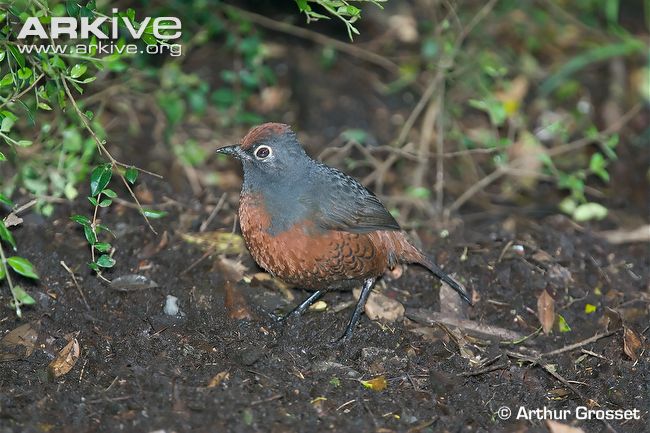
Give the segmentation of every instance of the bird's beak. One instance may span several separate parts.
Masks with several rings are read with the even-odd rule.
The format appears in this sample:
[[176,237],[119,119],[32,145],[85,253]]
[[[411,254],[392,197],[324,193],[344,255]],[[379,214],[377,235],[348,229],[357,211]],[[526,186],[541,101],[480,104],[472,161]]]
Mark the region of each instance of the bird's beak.
[[232,156],[238,159],[242,159],[243,155],[243,153],[239,145],[232,145],[228,146],[222,147],[216,150],[216,153],[219,153],[227,155]]

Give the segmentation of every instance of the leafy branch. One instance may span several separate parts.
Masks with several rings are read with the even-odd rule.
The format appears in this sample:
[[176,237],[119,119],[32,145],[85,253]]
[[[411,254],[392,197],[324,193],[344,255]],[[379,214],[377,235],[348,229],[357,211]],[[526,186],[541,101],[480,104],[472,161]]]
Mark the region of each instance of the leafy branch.
[[308,23],[322,19],[330,19],[330,17],[315,11],[310,4],[316,4],[326,11],[328,14],[337,18],[345,24],[350,40],[353,40],[353,35],[359,35],[359,31],[354,25],[361,17],[361,9],[350,3],[371,3],[383,9],[382,3],[388,0],[295,0],[301,13],[305,14]]

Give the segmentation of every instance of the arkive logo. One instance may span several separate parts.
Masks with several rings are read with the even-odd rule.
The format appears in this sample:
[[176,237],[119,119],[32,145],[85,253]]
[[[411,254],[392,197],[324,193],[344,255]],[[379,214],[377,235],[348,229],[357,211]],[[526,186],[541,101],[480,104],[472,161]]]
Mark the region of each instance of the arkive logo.
[[[133,39],[140,39],[149,25],[151,25],[152,33],[156,39],[165,41],[180,38],[182,26],[180,19],[176,17],[146,17],[141,23],[137,30],[128,17],[117,16],[118,9],[112,9],[114,17],[98,17],[91,19],[87,17],[76,18],[70,17],[52,17],[49,26],[49,34],[44,26],[37,17],[28,17],[18,34],[17,39],[24,39],[30,36],[34,36],[44,39],[58,39],[65,35],[72,39],[80,38],[85,39],[95,36],[98,40],[119,39],[119,28],[121,23]],[[111,30],[107,33],[99,28],[107,22]]]

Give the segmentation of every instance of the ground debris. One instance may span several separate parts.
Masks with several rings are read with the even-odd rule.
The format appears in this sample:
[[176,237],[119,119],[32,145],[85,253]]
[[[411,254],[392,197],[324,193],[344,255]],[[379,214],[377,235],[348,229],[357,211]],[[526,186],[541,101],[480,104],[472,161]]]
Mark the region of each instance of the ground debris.
[[48,365],[48,371],[51,377],[56,378],[67,374],[75,365],[80,355],[80,346],[76,336],[69,336],[69,341],[58,354],[56,358]]
[[40,326],[39,322],[29,322],[14,329],[5,335],[0,342],[0,361],[11,361],[19,359],[27,359],[33,352],[38,338],[38,334]]

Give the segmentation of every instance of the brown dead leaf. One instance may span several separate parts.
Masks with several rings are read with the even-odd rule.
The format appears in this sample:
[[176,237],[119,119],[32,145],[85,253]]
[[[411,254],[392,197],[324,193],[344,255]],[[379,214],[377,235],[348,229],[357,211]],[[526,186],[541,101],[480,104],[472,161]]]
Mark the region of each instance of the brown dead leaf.
[[446,282],[441,282],[441,285],[439,293],[440,303],[440,313],[446,315],[444,316],[459,318],[468,318],[465,309],[463,308],[464,302],[452,288]]
[[149,204],[153,203],[154,199],[153,194],[149,188],[143,183],[138,183],[138,185],[134,188],[134,192],[140,203]]
[[225,293],[225,297],[224,304],[229,318],[237,320],[249,320],[253,317],[247,301],[243,295],[238,289],[236,285],[229,280],[227,280],[224,285]]
[[524,75],[520,75],[512,80],[506,90],[495,92],[495,96],[503,105],[506,111],[509,116],[517,112],[522,102],[528,91],[529,85],[528,79]]
[[583,429],[574,427],[551,420],[546,421],[547,426],[551,433],[585,433]]
[[[404,317],[405,309],[403,305],[398,301],[388,297],[380,293],[371,292],[365,305],[365,312],[369,319],[373,320],[377,320],[385,322],[392,322],[400,320]],[[357,288],[353,290],[353,296],[358,300],[362,289]]]
[[10,361],[20,359],[26,359],[33,353],[38,336],[39,324],[30,322],[22,325],[7,333],[0,341],[0,361]]
[[369,380],[361,381],[362,385],[366,388],[375,391],[382,391],[386,389],[388,384],[385,376],[381,375]]
[[607,324],[606,328],[608,332],[609,331],[619,329],[622,325],[622,320],[620,314],[615,310],[609,307],[605,307],[604,313],[607,320]]
[[633,330],[625,325],[623,338],[624,346],[624,352],[632,361],[636,362],[639,357],[639,352],[641,351],[643,344],[640,336]]
[[186,242],[196,244],[204,251],[214,252],[216,254],[238,254],[245,251],[244,241],[241,235],[222,231],[211,231],[213,232],[195,233],[184,233],[180,235]]
[[48,370],[51,376],[55,378],[66,374],[75,366],[80,354],[80,347],[78,341],[75,337],[72,337],[63,349],[59,352],[57,356],[48,366]]
[[209,388],[213,388],[218,386],[223,382],[229,379],[230,375],[228,371],[223,371],[218,373],[213,377],[212,377],[207,386]]
[[294,293],[290,290],[290,286],[281,280],[276,278],[269,274],[264,272],[260,272],[253,275],[250,279],[250,284],[252,287],[261,286],[269,289],[273,291],[280,292],[285,299],[291,302],[295,299]]
[[537,300],[538,318],[545,334],[549,334],[552,330],[555,319],[555,313],[554,309],[555,305],[555,301],[545,289],[540,295]]
[[518,176],[518,184],[526,189],[530,189],[536,186],[543,163],[542,156],[546,153],[546,149],[534,135],[526,131],[521,133],[519,139],[508,148],[509,159],[517,162],[514,173]]
[[215,265],[218,270],[226,281],[237,282],[242,280],[247,269],[240,261],[236,260],[229,259],[222,255],[221,255],[215,260]]

